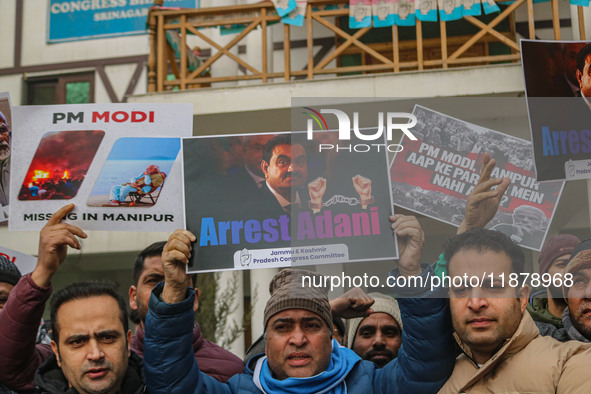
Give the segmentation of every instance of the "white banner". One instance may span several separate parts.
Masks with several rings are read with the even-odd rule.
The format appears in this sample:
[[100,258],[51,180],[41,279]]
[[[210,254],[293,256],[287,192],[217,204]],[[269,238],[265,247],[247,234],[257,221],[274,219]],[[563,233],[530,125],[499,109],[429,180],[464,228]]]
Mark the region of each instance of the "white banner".
[[54,211],[69,203],[74,203],[77,207],[67,216],[66,221],[87,230],[156,231],[172,231],[183,226],[183,215],[181,190],[180,137],[192,135],[192,106],[188,104],[88,104],[76,105],[14,107],[14,127],[19,132],[13,142],[13,161],[12,165],[9,230],[40,230]]

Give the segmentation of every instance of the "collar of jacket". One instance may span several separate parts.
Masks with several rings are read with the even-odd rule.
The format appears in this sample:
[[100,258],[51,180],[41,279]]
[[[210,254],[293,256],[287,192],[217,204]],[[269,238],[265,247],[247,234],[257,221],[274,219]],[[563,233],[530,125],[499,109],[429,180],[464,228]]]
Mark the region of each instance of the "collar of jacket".
[[251,357],[246,363],[244,373],[250,375],[254,375],[254,370],[259,359],[265,356],[265,353],[261,353]]
[[[68,382],[57,362],[55,355],[53,355],[43,363],[37,370],[35,374],[35,384],[37,393],[48,394],[79,394],[74,388],[69,386]],[[135,394],[144,393],[146,390],[143,372],[143,363],[141,358],[132,351],[128,360],[128,367],[124,376],[121,389],[119,394]]]
[[524,311],[519,325],[513,336],[507,339],[499,345],[499,349],[493,354],[486,363],[479,368],[473,357],[471,349],[466,345],[462,343],[456,333],[453,334],[460,347],[465,354],[472,362],[476,368],[476,372],[472,378],[463,386],[461,391],[464,391],[494,370],[497,365],[504,360],[508,359],[522,350],[535,338],[539,335],[539,331],[533,320],[527,311]]
[[[135,333],[131,340],[131,349],[141,357],[143,358],[144,332],[140,325],[137,325]],[[193,331],[193,348],[195,352],[202,347],[204,340],[205,340],[198,324],[195,323]]]

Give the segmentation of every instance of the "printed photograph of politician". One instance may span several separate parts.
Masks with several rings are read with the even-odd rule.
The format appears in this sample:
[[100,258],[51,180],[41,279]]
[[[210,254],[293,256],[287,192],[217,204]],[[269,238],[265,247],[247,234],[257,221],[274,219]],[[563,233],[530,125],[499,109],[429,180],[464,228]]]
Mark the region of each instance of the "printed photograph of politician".
[[36,200],[55,200],[70,199],[76,196],[84,180],[88,170],[100,145],[105,133],[100,130],[79,130],[75,131],[63,131],[46,133],[41,139],[24,179],[17,198],[23,201]]
[[87,201],[87,206],[100,207],[150,207],[155,205],[163,188],[168,175],[180,150],[180,138],[135,138],[127,137],[116,140],[106,160]]
[[12,122],[9,97],[7,93],[0,93],[0,223],[8,219],[10,168],[11,140],[11,126]]
[[[305,133],[257,134],[183,138],[184,203],[187,228],[199,237],[193,255],[199,255],[199,268],[190,265],[190,270],[203,271],[236,268],[268,268],[264,264],[257,266],[255,259],[249,259],[250,251],[269,251],[280,248],[338,245],[345,252],[331,262],[361,261],[394,258],[397,252],[388,217],[393,213],[389,188],[387,158],[385,150],[362,153],[343,151],[319,151],[319,144],[338,141],[338,132],[315,133],[315,140],[308,141]],[[277,261],[283,266],[317,264],[309,259],[282,258]]]
[[540,250],[549,227],[551,219],[562,190],[562,182],[548,182],[541,184],[534,179],[533,160],[530,142],[454,118],[445,114],[417,105],[412,113],[418,118],[412,133],[419,139],[414,141],[404,138],[401,143],[404,147],[403,151],[396,154],[391,165],[391,176],[393,200],[395,205],[456,226],[460,225],[463,220],[467,198],[479,181],[485,156],[495,160],[495,165],[491,172],[491,178],[507,178],[511,180],[499,205],[499,210],[486,227],[502,232],[524,247],[535,250]]
[[577,41],[557,41],[523,40],[521,42],[523,68],[535,161],[536,175],[538,181],[587,178],[591,178],[591,173],[577,177],[569,176],[565,169],[569,160],[578,161],[584,160],[591,161],[591,132],[588,126],[591,120],[591,42]]
[[[591,42],[575,41],[542,41],[536,40],[535,42],[525,41],[525,52],[524,74],[528,97],[585,97],[590,95],[585,92],[591,89],[591,85],[587,86],[586,79],[583,74],[586,58],[583,53],[588,51],[591,56],[591,51],[588,47],[584,52],[583,49],[591,44]],[[578,63],[579,53],[582,57],[582,68]]]

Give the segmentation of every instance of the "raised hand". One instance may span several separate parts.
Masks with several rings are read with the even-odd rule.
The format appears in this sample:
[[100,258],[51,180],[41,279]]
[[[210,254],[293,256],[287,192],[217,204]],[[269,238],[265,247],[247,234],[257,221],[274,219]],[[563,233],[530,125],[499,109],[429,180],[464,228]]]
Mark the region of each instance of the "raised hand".
[[416,217],[397,214],[389,218],[392,223],[391,227],[398,238],[399,256],[399,260],[398,265],[400,273],[404,276],[420,275],[422,269],[420,266],[422,249],[424,242],[424,233]]
[[196,241],[196,238],[190,231],[178,229],[169,238],[163,249],[162,257],[162,261],[165,283],[162,295],[162,299],[168,303],[177,303],[183,300],[190,282],[189,277],[186,273],[186,265],[188,264],[192,249],[192,243]]
[[319,177],[314,180],[308,184],[308,188],[310,199],[310,206],[316,214],[318,212],[322,209],[322,200],[324,195],[326,191],[326,178]]
[[360,175],[355,175],[352,179],[353,184],[355,189],[359,195],[361,204],[363,209],[366,209],[367,205],[371,202],[371,192],[372,191],[371,187],[372,181],[368,178],[364,177]]
[[359,317],[364,317],[374,312],[371,308],[375,300],[364,292],[361,288],[352,288],[344,294],[335,299],[330,302],[332,314],[345,319],[349,319]]
[[76,226],[61,222],[74,208],[74,204],[68,204],[53,214],[47,223],[40,232],[40,237],[37,264],[31,276],[32,280],[40,287],[46,287],[50,285],[51,279],[61,264],[66,258],[68,246],[80,250],[81,246],[77,237],[86,238],[87,234],[83,230]]
[[[475,228],[482,228],[495,216],[502,198],[510,183],[510,178],[495,178],[491,179],[490,176],[495,166],[496,162],[488,153],[485,153],[483,160],[479,182],[473,190],[468,198],[464,219],[461,224],[457,232],[459,234]],[[491,189],[496,186],[495,190]]]

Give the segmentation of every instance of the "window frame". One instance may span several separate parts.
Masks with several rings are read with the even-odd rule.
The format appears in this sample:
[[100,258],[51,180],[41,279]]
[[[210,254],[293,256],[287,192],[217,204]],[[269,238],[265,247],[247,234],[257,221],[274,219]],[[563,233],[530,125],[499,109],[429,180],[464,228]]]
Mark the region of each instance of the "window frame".
[[94,71],[85,71],[87,72],[82,72],[54,75],[48,75],[32,77],[26,79],[27,88],[26,103],[28,105],[33,105],[35,94],[35,88],[45,86],[55,86],[55,95],[53,104],[66,104],[66,86],[68,83],[79,82],[89,82],[89,103],[95,103],[95,75]]

